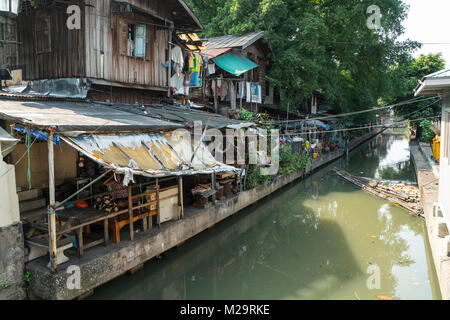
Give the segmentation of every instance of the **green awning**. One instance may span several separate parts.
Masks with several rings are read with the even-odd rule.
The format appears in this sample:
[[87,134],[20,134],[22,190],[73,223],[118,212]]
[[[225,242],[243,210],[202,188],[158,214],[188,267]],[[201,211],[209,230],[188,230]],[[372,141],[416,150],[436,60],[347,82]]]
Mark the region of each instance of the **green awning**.
[[217,57],[213,59],[217,66],[226,71],[236,76],[240,76],[243,73],[258,67],[258,64],[256,64],[247,58],[243,55],[239,53],[227,53]]

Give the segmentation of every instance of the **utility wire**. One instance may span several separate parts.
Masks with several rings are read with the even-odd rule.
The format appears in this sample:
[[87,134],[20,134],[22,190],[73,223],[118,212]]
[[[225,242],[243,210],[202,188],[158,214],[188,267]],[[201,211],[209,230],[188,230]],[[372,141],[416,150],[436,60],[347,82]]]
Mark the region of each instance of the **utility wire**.
[[438,98],[439,97],[435,97],[423,98],[418,97],[395,104],[381,107],[374,107],[370,109],[366,109],[364,110],[345,113],[320,117],[316,117],[307,119],[285,120],[278,120],[272,121],[275,123],[298,122],[304,120],[319,120],[332,118],[336,118],[353,115],[355,114],[359,114],[376,111],[400,106],[419,102],[425,101]]
[[[352,128],[336,129],[332,130],[316,131],[309,131],[294,133],[287,133],[281,135],[285,136],[295,136],[312,134],[317,133],[327,133],[340,132],[358,130],[371,128],[382,127],[388,127],[405,122],[406,120],[403,120],[395,122],[389,124],[371,125]],[[441,116],[433,116],[431,117],[426,117],[418,119],[410,120],[410,122],[414,122],[423,120],[428,119],[437,118]]]

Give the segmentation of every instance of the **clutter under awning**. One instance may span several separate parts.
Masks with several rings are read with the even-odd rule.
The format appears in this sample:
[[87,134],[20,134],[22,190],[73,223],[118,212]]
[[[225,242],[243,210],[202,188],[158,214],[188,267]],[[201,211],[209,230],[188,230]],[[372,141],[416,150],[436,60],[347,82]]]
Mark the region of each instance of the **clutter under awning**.
[[63,140],[80,152],[102,165],[123,173],[131,180],[133,175],[140,175],[148,177],[159,177],[175,175],[190,175],[203,173],[240,171],[237,168],[218,162],[202,142],[197,148],[195,141],[191,141],[189,131],[175,131],[162,133],[136,133],[108,135],[94,134],[85,134],[74,137],[61,136]]

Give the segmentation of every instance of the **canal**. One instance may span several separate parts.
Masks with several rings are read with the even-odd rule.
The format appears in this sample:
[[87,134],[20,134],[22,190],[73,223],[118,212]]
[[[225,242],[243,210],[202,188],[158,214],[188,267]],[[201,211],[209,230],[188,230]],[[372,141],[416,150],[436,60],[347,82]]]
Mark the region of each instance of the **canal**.
[[96,289],[91,299],[368,299],[376,299],[381,296],[397,299],[441,299],[427,239],[424,220],[410,215],[402,208],[364,192],[332,173],[333,167],[342,167],[354,174],[381,179],[415,181],[407,140],[403,135],[383,134],[351,152],[347,158],[343,158],[321,169],[304,180],[289,185],[256,204],[244,210],[188,241],[182,246],[169,251],[160,259],[155,259],[145,264],[143,268],[131,276],[123,276]]

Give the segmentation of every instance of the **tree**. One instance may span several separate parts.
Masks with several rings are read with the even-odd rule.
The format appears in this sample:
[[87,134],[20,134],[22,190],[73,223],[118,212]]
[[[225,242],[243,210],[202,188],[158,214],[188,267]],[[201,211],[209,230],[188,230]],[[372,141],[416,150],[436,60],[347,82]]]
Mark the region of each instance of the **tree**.
[[[404,31],[401,22],[406,18],[407,6],[400,0],[365,0],[359,1],[333,0],[188,0],[205,25],[204,37],[228,34],[240,35],[245,33],[263,30],[267,41],[273,50],[272,65],[268,73],[268,81],[280,90],[282,106],[290,105],[291,111],[313,95],[314,91],[319,89],[324,93],[325,102],[333,108],[332,112],[336,113],[361,110],[377,105],[379,98],[387,95],[391,90],[391,67],[400,58],[406,56],[419,45],[410,41],[398,42],[397,38]],[[381,30],[372,30],[367,27],[367,8],[374,4],[380,7],[382,13]],[[374,119],[374,113],[367,113],[346,119],[361,123]]]
[[[414,98],[414,90],[417,86],[420,79],[427,75],[441,70],[445,68],[445,61],[442,57],[442,53],[430,54],[426,55],[422,54],[416,59],[408,55],[401,58],[389,71],[392,79],[392,89],[386,97],[387,103],[394,104],[403,101],[409,100]],[[394,111],[397,116],[411,120],[437,115],[441,109],[441,104],[433,101],[424,101],[417,103],[396,107]]]

